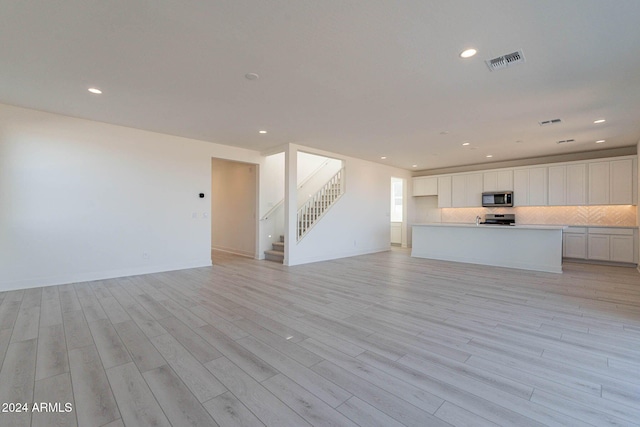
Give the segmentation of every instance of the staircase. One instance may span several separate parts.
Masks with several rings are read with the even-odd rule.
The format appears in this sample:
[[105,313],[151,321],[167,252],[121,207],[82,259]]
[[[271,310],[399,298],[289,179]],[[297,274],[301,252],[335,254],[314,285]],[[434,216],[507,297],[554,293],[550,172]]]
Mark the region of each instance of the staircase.
[[[345,189],[344,179],[345,173],[344,167],[328,180],[318,192],[307,200],[297,212],[297,241],[301,240],[329,209],[344,193]],[[272,244],[272,249],[265,251],[265,259],[282,263],[284,259],[284,236],[280,236],[280,241]]]
[[340,190],[340,183],[333,183],[330,185],[326,186],[315,196],[310,198],[308,202],[303,205],[298,211],[298,231],[297,236],[299,241],[307,233],[320,218],[342,194]]
[[265,259],[271,261],[283,263],[284,257],[284,237],[282,234],[279,241],[272,243],[272,249],[265,251]]

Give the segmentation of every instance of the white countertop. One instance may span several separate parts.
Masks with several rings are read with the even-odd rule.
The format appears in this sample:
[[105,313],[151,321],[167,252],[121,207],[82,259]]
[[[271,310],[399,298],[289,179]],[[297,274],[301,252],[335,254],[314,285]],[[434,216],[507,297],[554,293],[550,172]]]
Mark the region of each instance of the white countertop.
[[418,223],[412,225],[415,226],[445,227],[460,227],[487,228],[510,229],[526,229],[549,230],[562,230],[568,228],[568,226],[562,225],[529,225],[519,224],[510,226],[500,225],[483,224],[477,225],[474,223]]

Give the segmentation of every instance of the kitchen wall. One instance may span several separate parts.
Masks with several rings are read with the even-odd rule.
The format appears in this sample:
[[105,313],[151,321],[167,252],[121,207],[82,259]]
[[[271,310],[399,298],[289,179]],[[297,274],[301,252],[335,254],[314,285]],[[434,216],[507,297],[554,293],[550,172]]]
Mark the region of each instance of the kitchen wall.
[[493,208],[444,208],[440,209],[441,222],[466,223],[474,222],[477,215],[484,218],[486,214],[500,214],[509,213],[516,214],[516,223],[527,224],[570,225],[632,226],[636,226],[637,207],[630,205],[616,205],[612,206],[557,206],[535,207]]

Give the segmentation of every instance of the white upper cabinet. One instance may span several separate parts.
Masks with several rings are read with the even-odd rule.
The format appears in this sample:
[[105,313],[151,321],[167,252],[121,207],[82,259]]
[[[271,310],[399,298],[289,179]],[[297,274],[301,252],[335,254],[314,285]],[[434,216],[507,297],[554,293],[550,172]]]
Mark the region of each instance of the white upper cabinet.
[[622,160],[615,160],[610,162],[610,197],[609,204],[615,204],[629,205],[633,204],[633,159],[624,159]]
[[623,204],[634,204],[633,189],[634,191],[634,166],[633,159],[621,159],[619,160],[605,161],[590,163],[588,176],[589,192],[588,204],[592,205]]
[[509,169],[507,170],[493,171],[483,172],[483,191],[487,192],[496,191],[513,191],[513,170]]
[[437,178],[438,194],[438,208],[448,208],[452,207],[452,181],[451,176],[443,176]]
[[549,175],[548,182],[549,189],[548,192],[548,204],[551,206],[559,206],[566,205],[566,166],[550,166],[548,170]]
[[587,164],[571,164],[566,166],[566,205],[585,205],[587,198]]
[[543,206],[547,205],[548,167],[534,167],[536,168],[514,169],[514,206]]
[[589,194],[589,198],[588,202],[590,205],[609,204],[610,180],[609,173],[610,164],[607,160],[602,162],[598,162],[590,163],[588,168]]
[[482,207],[482,192],[513,191],[514,206],[571,206],[594,205],[635,205],[637,201],[637,160],[634,155],[614,158],[519,167],[485,171],[413,178],[413,186],[412,195],[417,196],[438,195],[438,208],[458,207]]
[[547,205],[547,188],[548,172],[547,167],[538,167],[529,169],[529,204],[533,206],[543,206]]
[[467,207],[480,207],[482,204],[483,180],[483,177],[481,173],[467,175],[466,202]]
[[467,180],[466,175],[453,175],[452,178],[452,207],[466,207],[467,198],[466,197],[466,186]]
[[452,207],[480,207],[481,203],[483,187],[483,177],[482,173],[473,173],[475,174],[453,175],[452,178]]
[[576,205],[584,205],[586,202],[586,164],[570,164],[566,165],[559,165],[549,166],[548,171],[548,204],[551,206]]
[[438,177],[414,177],[412,180],[413,184],[412,196],[433,196],[438,195]]

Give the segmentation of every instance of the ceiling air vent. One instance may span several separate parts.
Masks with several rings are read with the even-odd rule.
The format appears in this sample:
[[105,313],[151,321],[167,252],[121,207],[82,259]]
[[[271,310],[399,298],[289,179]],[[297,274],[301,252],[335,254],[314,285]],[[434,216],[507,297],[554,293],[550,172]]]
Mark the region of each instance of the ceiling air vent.
[[561,144],[575,142],[575,139],[568,139],[566,140],[561,140],[556,142],[557,144]]
[[521,49],[518,51],[501,56],[491,59],[485,61],[491,72],[492,71],[505,68],[512,66],[516,64],[525,62],[525,58]]
[[562,123],[560,122],[563,120],[559,119],[551,119],[553,120],[549,120],[538,122],[540,126],[546,126],[556,124]]

